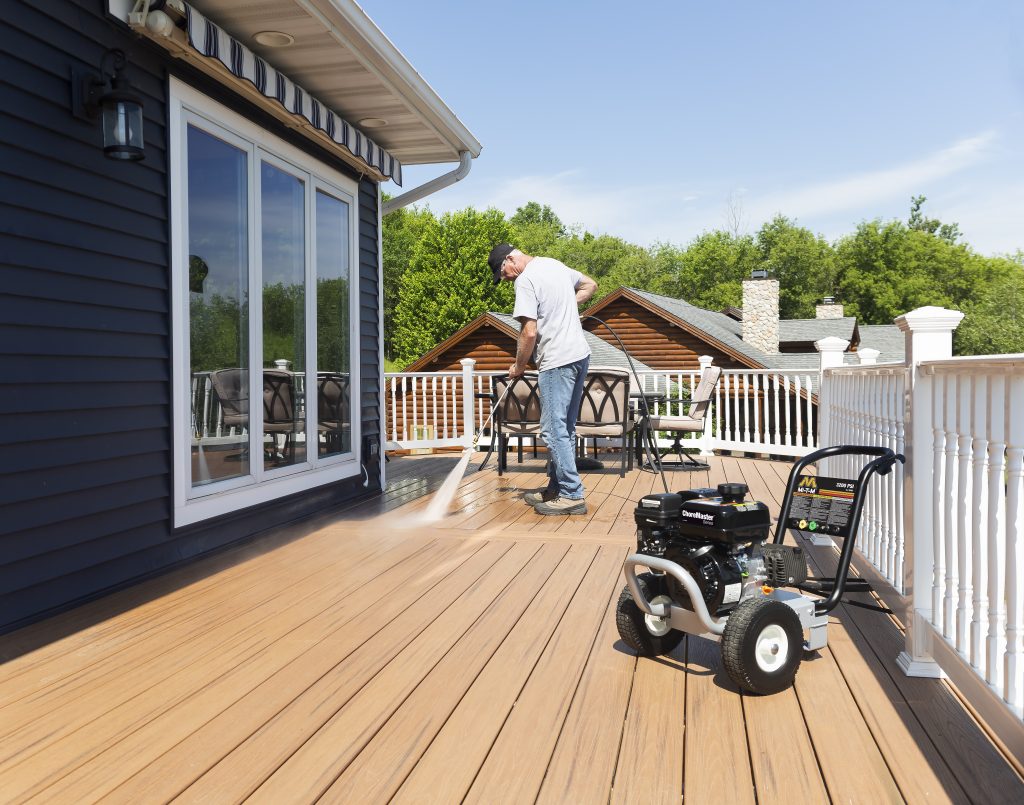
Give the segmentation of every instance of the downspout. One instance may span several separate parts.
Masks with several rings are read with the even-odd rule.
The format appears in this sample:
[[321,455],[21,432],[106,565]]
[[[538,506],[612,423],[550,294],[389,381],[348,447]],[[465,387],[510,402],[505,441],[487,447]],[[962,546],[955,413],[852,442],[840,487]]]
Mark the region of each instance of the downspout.
[[418,187],[393,198],[383,204],[381,212],[383,216],[445,188],[463,179],[470,171],[473,157],[468,150],[460,152],[460,163],[455,169],[431,180]]

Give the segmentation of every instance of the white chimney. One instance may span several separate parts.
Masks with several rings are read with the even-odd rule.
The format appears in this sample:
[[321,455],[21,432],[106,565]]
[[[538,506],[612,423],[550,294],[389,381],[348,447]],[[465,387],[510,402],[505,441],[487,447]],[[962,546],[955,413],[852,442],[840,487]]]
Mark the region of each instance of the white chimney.
[[842,304],[836,304],[833,297],[824,297],[822,304],[816,305],[816,319],[838,319],[843,317],[844,309]]
[[742,332],[743,340],[751,346],[769,354],[779,353],[779,280],[769,278],[765,270],[757,269],[752,272],[752,279],[743,281],[743,309]]

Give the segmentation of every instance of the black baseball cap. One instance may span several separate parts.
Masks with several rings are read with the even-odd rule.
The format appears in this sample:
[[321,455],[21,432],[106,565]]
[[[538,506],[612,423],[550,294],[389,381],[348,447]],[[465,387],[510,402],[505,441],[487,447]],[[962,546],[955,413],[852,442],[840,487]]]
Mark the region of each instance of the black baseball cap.
[[494,283],[498,285],[501,281],[501,267],[505,259],[516,247],[506,243],[502,243],[493,247],[488,258],[488,263],[492,271]]

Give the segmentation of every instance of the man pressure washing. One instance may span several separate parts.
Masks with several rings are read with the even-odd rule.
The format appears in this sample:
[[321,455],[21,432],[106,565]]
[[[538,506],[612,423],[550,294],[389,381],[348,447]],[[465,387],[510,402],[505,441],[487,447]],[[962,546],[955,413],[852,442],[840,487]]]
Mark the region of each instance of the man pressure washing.
[[538,369],[538,383],[541,402],[541,435],[549,452],[548,483],[544,490],[525,494],[524,499],[543,515],[585,514],[587,510],[582,483],[576,466],[575,429],[591,353],[580,322],[578,307],[590,299],[598,287],[594,280],[552,258],[530,256],[504,242],[492,248],[488,261],[496,285],[504,279],[515,283],[515,303],[513,315],[521,324],[515,361],[509,368],[510,379],[522,376],[532,356]]

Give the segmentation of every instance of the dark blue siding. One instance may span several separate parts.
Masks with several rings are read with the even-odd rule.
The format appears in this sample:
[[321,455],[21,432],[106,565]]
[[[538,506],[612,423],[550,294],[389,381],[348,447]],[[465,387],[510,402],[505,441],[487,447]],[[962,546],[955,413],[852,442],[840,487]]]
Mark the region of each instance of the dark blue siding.
[[[43,4],[9,0],[0,18],[0,308],[0,632],[268,530],[368,494],[356,478],[182,529],[172,528],[170,340],[166,91],[170,71],[352,177],[353,172],[215,84],[184,67],[105,17],[105,0],[56,0]],[[110,46],[128,52],[131,80],[145,97],[146,160],[123,165],[102,156],[100,128],[70,115],[70,68],[96,68]],[[359,181],[360,361],[364,435],[378,435],[377,187],[372,181]],[[380,487],[377,461],[369,464],[372,492]]]

